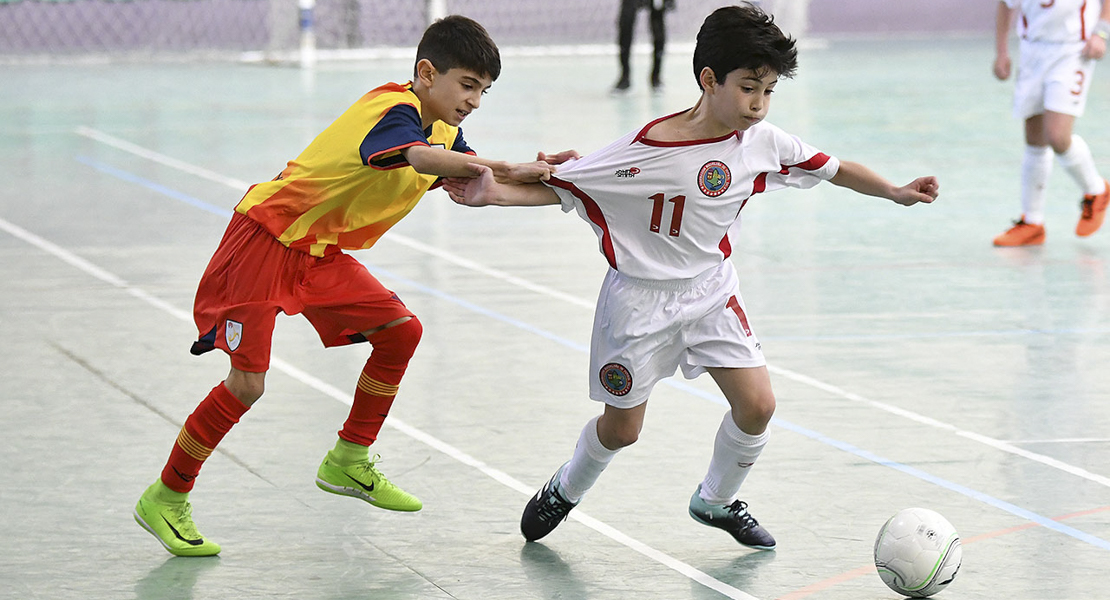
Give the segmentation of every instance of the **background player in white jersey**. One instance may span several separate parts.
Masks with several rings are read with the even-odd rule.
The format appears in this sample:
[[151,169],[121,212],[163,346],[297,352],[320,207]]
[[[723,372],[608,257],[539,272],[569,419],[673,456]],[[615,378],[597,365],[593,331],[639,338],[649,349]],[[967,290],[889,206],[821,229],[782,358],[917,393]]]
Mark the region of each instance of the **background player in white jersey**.
[[760,9],[749,5],[720,8],[705,20],[697,38],[693,67],[702,95],[693,108],[656,120],[587,157],[561,165],[548,184],[501,186],[486,168],[475,165],[476,179],[447,181],[446,188],[456,202],[469,205],[561,205],[566,212],[573,209],[593,225],[610,268],[601,290],[595,316],[591,353],[590,397],[605,403],[603,414],[585,424],[572,457],[527,504],[520,526],[526,540],[537,540],[552,531],[570,512],[619,450],[635,442],[641,430],[649,394],[656,383],[681,368],[688,379],[708,371],[731,405],[718,430],[708,472],[690,500],[689,513],[699,522],[726,530],[741,544],[763,550],[774,549],[776,541],[734,496],[766,443],[775,401],[762,350],[748,319],[732,263],[729,231],[751,195],[787,186],[808,188],[822,180],[905,205],[933,201],[939,188],[935,177],[924,177],[898,188],[862,165],[829,157],[763,120],[779,77],[790,77],[797,67],[795,44]]
[[993,239],[996,246],[1043,245],[1045,238],[1045,188],[1051,171],[1054,154],[1084,193],[1076,234],[1083,237],[1093,234],[1102,225],[1110,195],[1110,186],[1098,172],[1088,144],[1072,131],[1076,118],[1082,115],[1090,88],[1095,61],[1104,56],[1110,36],[1110,3],[1096,0],[1000,0],[996,20],[996,55],[993,70],[997,79],[1006,80],[1013,69],[1007,42],[1016,15],[1020,14],[1018,29],[1021,38],[1014,101],[1014,116],[1024,120],[1025,149],[1021,169],[1021,200],[1023,215],[1012,228]]

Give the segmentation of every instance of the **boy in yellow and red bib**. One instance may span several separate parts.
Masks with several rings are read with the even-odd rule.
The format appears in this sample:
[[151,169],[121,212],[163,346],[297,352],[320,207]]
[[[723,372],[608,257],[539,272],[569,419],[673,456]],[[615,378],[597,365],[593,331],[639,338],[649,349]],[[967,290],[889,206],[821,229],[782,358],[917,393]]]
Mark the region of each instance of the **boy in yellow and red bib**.
[[359,498],[381,508],[400,511],[420,511],[422,503],[383,476],[369,455],[423,331],[419,320],[359,262],[343,251],[369,248],[392,226],[412,210],[421,197],[444,177],[470,175],[469,162],[489,166],[503,181],[535,182],[546,178],[554,168],[545,162],[514,164],[477,158],[464,140],[459,125],[480,103],[480,99],[500,73],[499,51],[482,26],[466,17],[450,16],[430,25],[418,47],[413,81],[405,84],[388,83],[366,94],[337,119],[273,180],[252,186],[235,209],[235,214],[199,285],[193,313],[200,334],[191,351],[196,355],[218,348],[231,357],[229,377],[214,388],[186,420],[159,479],[148,488],[136,505],[134,518],[176,556],[216,555],[221,547],[198,533],[187,498],[202,465],[224,436],[262,394],[270,359],[271,337],[277,313],[304,314],[327,347],[367,341],[374,347],[357,383],[350,414],[318,470],[316,484],[324,491]]

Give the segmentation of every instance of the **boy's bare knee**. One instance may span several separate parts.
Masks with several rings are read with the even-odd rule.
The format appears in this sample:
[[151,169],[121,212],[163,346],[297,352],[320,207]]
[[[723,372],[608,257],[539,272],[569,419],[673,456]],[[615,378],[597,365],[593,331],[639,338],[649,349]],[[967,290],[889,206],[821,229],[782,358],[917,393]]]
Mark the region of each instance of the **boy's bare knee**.
[[638,441],[640,430],[632,429],[627,429],[619,432],[616,442],[623,448],[631,445]]
[[232,368],[232,369],[224,383],[230,393],[245,405],[249,407],[263,395],[265,387],[265,373],[251,373]]
[[603,425],[603,421],[599,420],[598,427],[598,438],[601,444],[610,450],[617,450],[632,445],[638,440],[640,429],[635,423],[619,423]]
[[1049,137],[1049,143],[1052,148],[1054,153],[1059,155],[1064,154],[1070,149],[1071,141],[1071,137],[1070,133],[1067,135],[1054,135]]
[[635,443],[638,439],[639,432],[635,431],[615,431],[605,438],[598,436],[603,445],[610,450],[616,450],[627,447]]
[[751,435],[758,435],[765,431],[773,416],[776,407],[776,403],[773,395],[766,397],[761,397],[733,411],[733,420],[742,431]]

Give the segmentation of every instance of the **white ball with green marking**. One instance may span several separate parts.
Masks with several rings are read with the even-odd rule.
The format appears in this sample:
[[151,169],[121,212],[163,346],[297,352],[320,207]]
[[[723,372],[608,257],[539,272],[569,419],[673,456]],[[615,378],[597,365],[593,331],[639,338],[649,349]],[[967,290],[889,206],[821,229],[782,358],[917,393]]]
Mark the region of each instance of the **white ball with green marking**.
[[928,597],[942,590],[954,580],[962,562],[962,549],[959,536],[955,529],[943,516],[932,510],[921,508],[907,508],[897,513],[886,522],[877,536],[874,547],[874,558],[876,567],[883,582],[894,591],[909,597],[920,598]]

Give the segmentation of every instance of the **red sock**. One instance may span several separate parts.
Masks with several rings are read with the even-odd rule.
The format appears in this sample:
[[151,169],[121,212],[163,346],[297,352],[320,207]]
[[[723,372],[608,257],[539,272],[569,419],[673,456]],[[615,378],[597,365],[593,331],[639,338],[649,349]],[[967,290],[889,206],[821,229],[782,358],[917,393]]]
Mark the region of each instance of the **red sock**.
[[362,372],[355,392],[351,411],[339,434],[340,439],[369,447],[375,442],[397,392],[401,380],[422,333],[422,326],[415,317],[402,324],[379,331],[368,338],[374,349]]
[[161,475],[162,482],[172,490],[184,493],[190,491],[202,465],[224,436],[249,408],[228,391],[225,385],[221,382],[207,396],[187,419],[181,430]]

